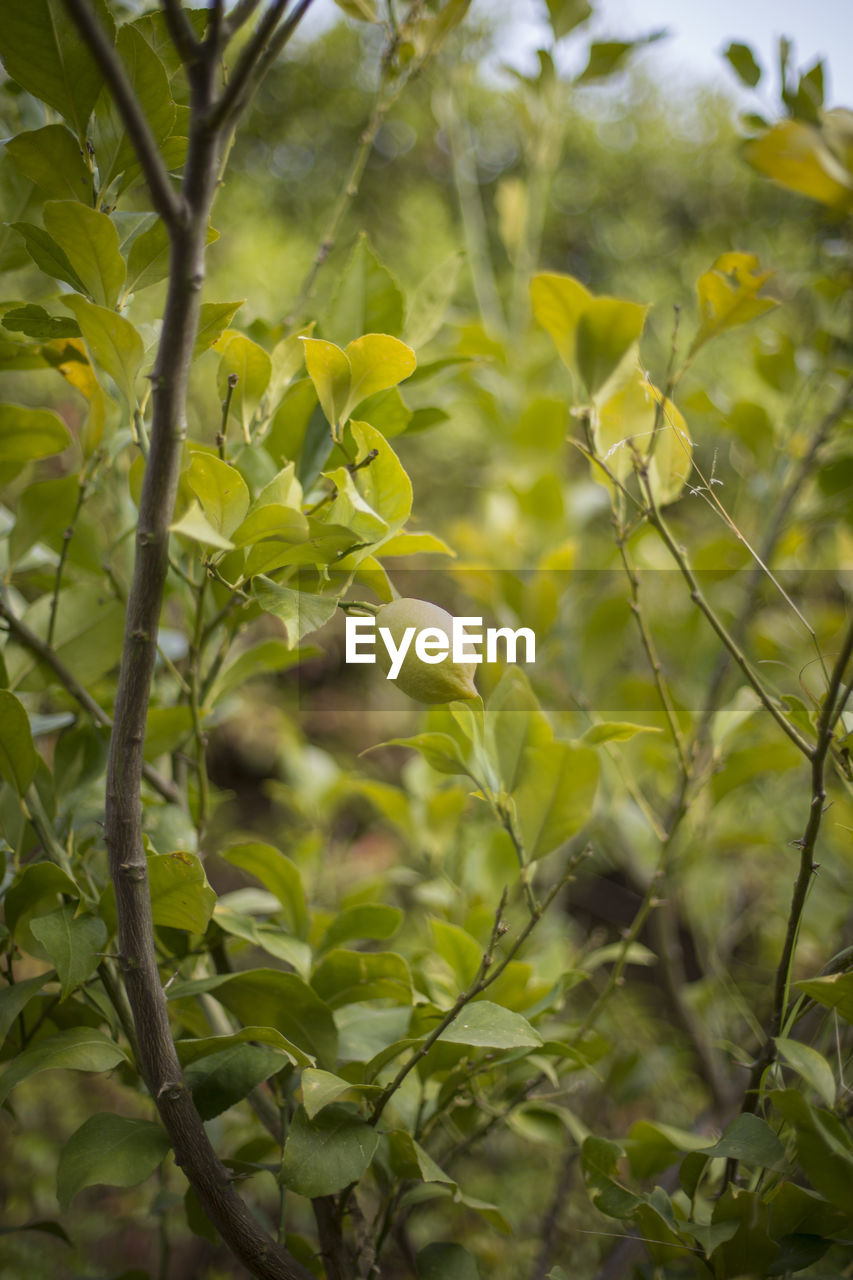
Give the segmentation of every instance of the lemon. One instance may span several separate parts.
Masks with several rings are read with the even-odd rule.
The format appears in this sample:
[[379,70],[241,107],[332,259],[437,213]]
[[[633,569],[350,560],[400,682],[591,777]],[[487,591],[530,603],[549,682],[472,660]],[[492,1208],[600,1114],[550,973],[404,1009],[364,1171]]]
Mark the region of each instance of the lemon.
[[[478,697],[478,693],[474,681],[475,662],[455,663],[451,660],[453,616],[433,603],[413,598],[400,598],[381,607],[376,616],[377,628],[386,628],[398,650],[409,627],[415,629],[396,679],[397,686],[416,701],[433,704]],[[440,662],[432,664],[424,662],[416,653],[415,644],[418,633],[428,628],[436,629],[447,636],[449,653]],[[377,660],[387,674],[391,667],[391,658],[386,645],[380,642],[377,646]]]

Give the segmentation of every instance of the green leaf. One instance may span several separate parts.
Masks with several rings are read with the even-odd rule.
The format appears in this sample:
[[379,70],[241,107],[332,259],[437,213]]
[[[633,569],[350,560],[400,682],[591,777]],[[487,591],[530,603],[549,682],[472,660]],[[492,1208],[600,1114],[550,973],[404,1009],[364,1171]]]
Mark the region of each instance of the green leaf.
[[46,201],[43,210],[44,228],[61,248],[91,299],[100,306],[112,309],[117,302],[126,276],[126,264],[120,253],[118,235],[115,225],[110,217],[75,200]]
[[155,926],[175,928],[193,933],[204,933],[216,902],[216,894],[209,884],[198,856],[187,851],[168,854],[153,854],[148,857],[148,872],[152,911]]
[[253,588],[255,597],[262,610],[281,619],[284,624],[288,642],[292,649],[307,634],[320,628],[333,617],[337,609],[337,599],[333,596],[321,596],[281,586],[270,578],[260,575],[254,579]]
[[293,650],[281,640],[269,639],[236,654],[223,665],[208,696],[208,703],[212,705],[232,691],[253,677],[284,671],[317,654],[319,650],[309,647],[299,650]]
[[28,865],[18,872],[5,895],[4,911],[6,924],[13,936],[19,933],[19,926],[35,913],[37,908],[44,902],[49,902],[52,908],[58,905],[57,898],[60,894],[78,897],[79,891],[72,877],[55,863],[37,862]]
[[741,82],[748,87],[755,87],[760,81],[762,72],[752,50],[748,45],[737,42],[731,42],[722,54],[728,61]]
[[394,1130],[389,1135],[390,1161],[393,1172],[399,1177],[427,1182],[436,1182],[448,1184],[456,1188],[455,1180],[444,1172],[429,1155],[414,1139],[411,1134],[403,1130]]
[[185,1066],[193,1063],[212,1054],[216,1054],[235,1045],[256,1042],[270,1045],[284,1055],[296,1066],[307,1067],[314,1060],[274,1028],[268,1027],[248,1026],[238,1031],[227,1034],[176,1041],[176,1048],[181,1064]]
[[336,949],[327,953],[314,968],[311,978],[311,985],[332,1010],[346,1004],[359,1003],[376,999],[387,999],[399,1004],[411,1004],[413,997],[412,980],[408,965],[403,957],[393,952],[363,952],[341,949]]
[[272,410],[277,409],[281,402],[284,392],[303,367],[305,355],[302,338],[310,336],[315,326],[311,323],[278,342],[271,353],[271,375],[266,394],[268,407]]
[[[352,1083],[326,1071],[310,1068],[303,1071],[301,1081],[303,1105],[310,1121],[323,1109],[344,1095],[354,1087]],[[377,1086],[367,1086],[372,1089]]]
[[293,932],[301,936],[305,935],[309,923],[305,895],[299,870],[294,862],[272,845],[257,842],[230,846],[222,852],[222,857],[229,863],[246,871],[258,879],[281,903]]
[[23,463],[61,453],[71,444],[71,434],[62,419],[52,410],[37,409],[6,403],[0,405],[0,464]]
[[344,352],[350,367],[350,381],[343,415],[344,419],[366,398],[400,383],[414,372],[417,362],[415,355],[411,348],[395,337],[381,333],[369,333],[349,343]]
[[455,557],[456,553],[440,538],[428,532],[409,532],[404,530],[383,541],[381,549],[382,558],[413,555],[418,554],[439,554]]
[[589,291],[578,281],[572,277],[556,273],[542,273],[535,276],[531,284],[531,300],[535,318],[550,335],[564,364],[573,372],[577,371],[576,356],[576,337],[578,321],[582,312],[593,300]]
[[210,523],[226,540],[242,522],[249,508],[251,499],[247,485],[239,471],[214,455],[206,452],[190,450],[190,465],[185,475],[187,484],[200,501],[203,512]]
[[452,970],[460,989],[467,988],[477,974],[483,958],[483,948],[468,932],[453,923],[432,918],[430,925],[437,953],[445,960]]
[[575,81],[577,85],[607,78],[622,70],[632,52],[645,45],[656,41],[666,34],[665,31],[658,31],[632,41],[611,41],[591,42],[587,64]]
[[464,256],[461,251],[457,251],[423,278],[411,294],[408,301],[404,334],[405,340],[410,347],[416,350],[430,341],[439,331],[456,290]]
[[640,1120],[633,1125],[625,1143],[632,1172],[637,1178],[646,1178],[676,1163],[683,1153],[699,1151],[706,1145],[706,1139],[697,1134],[662,1123]]
[[194,501],[181,518],[170,526],[170,532],[189,539],[202,545],[220,550],[230,551],[235,549],[234,543],[222,535],[209,521],[203,511],[198,501]]
[[12,693],[0,689],[0,774],[14,786],[19,796],[23,796],[32,782],[38,765],[38,756],[35,750],[27,714],[19,700]]
[[622,1185],[619,1179],[619,1160],[626,1154],[618,1144],[609,1140],[593,1136],[585,1140],[582,1147],[582,1164],[584,1180],[591,1200],[599,1211],[609,1216],[622,1219],[630,1216],[641,1202],[639,1198]]
[[214,1053],[199,1058],[185,1068],[185,1078],[192,1092],[195,1105],[203,1121],[211,1120],[243,1099],[254,1089],[290,1063],[290,1055],[268,1045],[244,1043],[233,1044]]
[[68,317],[59,317],[51,315],[42,307],[36,304],[28,304],[18,307],[14,307],[4,313],[2,319],[3,326],[8,330],[23,333],[30,337],[47,342],[66,337],[79,337],[81,332],[76,322]]
[[747,1113],[738,1116],[728,1125],[718,1142],[705,1148],[703,1152],[709,1156],[734,1159],[763,1167],[772,1167],[785,1157],[784,1147],[773,1129],[760,1117]]
[[419,1251],[416,1262],[418,1280],[480,1280],[480,1275],[475,1258],[461,1244],[434,1242]]
[[375,0],[334,0],[338,7],[348,16],[365,22],[378,22]]
[[553,731],[534,694],[524,673],[518,668],[510,667],[496,686],[488,702],[486,726],[492,754],[496,761],[502,782],[508,792],[513,792],[520,782],[525,759],[525,750],[529,747],[544,747],[553,741]]
[[89,1027],[74,1027],[31,1044],[6,1066],[0,1078],[0,1105],[17,1084],[30,1077],[45,1070],[68,1069],[91,1072],[103,1072],[126,1060],[124,1051],[100,1031]]
[[361,462],[375,452],[371,461],[357,470],[353,477],[356,488],[368,506],[386,522],[390,534],[395,534],[405,523],[411,514],[413,495],[411,480],[391,447],[381,434],[368,423],[354,420],[349,423],[348,434],[356,447],[357,461]]
[[130,414],[134,412],[136,405],[135,383],[145,355],[142,337],[128,320],[109,309],[92,303],[81,297],[66,294],[61,301],[75,313],[92,361],[101,367],[113,380],[125,400]]
[[821,1005],[834,1010],[848,1022],[853,1023],[853,972],[848,972],[796,982],[796,987]]
[[311,1121],[302,1107],[297,1110],[291,1124],[282,1159],[281,1180],[292,1191],[310,1198],[334,1194],[359,1179],[369,1166],[378,1145],[379,1136],[376,1130],[342,1106],[334,1105],[325,1108]]
[[581,740],[584,744],[592,746],[614,741],[619,742],[628,740],[640,733],[662,733],[661,729],[655,726],[641,725],[624,721],[617,722],[601,722],[594,725],[584,733]]
[[798,1041],[783,1037],[776,1037],[775,1044],[780,1057],[800,1075],[805,1082],[811,1086],[828,1108],[835,1107],[836,1085],[834,1075],[826,1059],[815,1049]]
[[[111,670],[120,657],[124,625],[124,606],[103,590],[99,583],[74,585],[60,591],[54,634],[53,651],[83,685],[89,685]],[[35,690],[58,685],[59,681],[54,671],[37,660],[28,649],[11,643],[4,649],[10,683],[25,690]],[[52,604],[52,592],[42,596],[25,611],[22,621],[40,636],[46,636]]]
[[61,985],[61,996],[63,1000],[97,969],[107,938],[107,929],[102,919],[93,915],[76,915],[77,908],[69,904],[31,921],[30,930],[42,946],[57,972]]
[[[124,24],[118,31],[116,50],[122,62],[137,105],[146,119],[156,144],[162,144],[171,132],[175,121],[175,105],[172,100],[168,76],[163,64],[148,42],[133,24]],[[95,105],[94,136],[94,151],[98,169],[101,192],[106,192],[121,174],[125,176],[113,192],[113,199],[128,187],[140,171],[136,153],[110,89],[105,86]]]
[[644,325],[647,306],[614,298],[600,297],[591,299],[578,316],[576,336],[576,353],[578,370],[590,396],[598,395],[614,377],[622,364],[634,354]]
[[760,136],[745,143],[743,149],[744,157],[754,168],[780,185],[838,210],[849,209],[853,204],[853,175],[836,157],[823,140],[821,132],[811,124],[798,120],[784,120]]
[[160,756],[177,749],[192,730],[192,711],[190,707],[178,705],[162,707],[150,706],[147,710],[144,749],[146,759],[155,760]]
[[414,413],[405,402],[398,388],[393,387],[368,398],[360,407],[361,416],[367,421],[387,439],[394,438],[407,430],[414,417]]
[[[157,219],[152,226],[135,237],[130,246],[127,265],[127,278],[125,284],[125,294],[134,293],[153,285],[166,278],[169,270],[170,244],[169,237],[162,219]],[[219,233],[212,228],[208,228],[207,243],[210,244],[218,239]],[[228,324],[232,317],[228,316]]]
[[275,503],[267,503],[261,506],[255,506],[237,528],[233,531],[232,539],[236,547],[251,546],[263,541],[269,541],[293,544],[304,542],[308,536],[309,526],[307,517],[297,508]]
[[349,467],[342,467],[323,473],[333,487],[335,496],[328,509],[328,523],[350,529],[356,541],[367,543],[379,542],[389,531],[387,523],[370,505],[363,495]]
[[465,1006],[458,1016],[440,1036],[442,1042],[478,1047],[502,1049],[533,1048],[542,1046],[543,1042],[539,1034],[522,1015],[486,1000],[479,1000]]
[[45,984],[52,976],[49,972],[36,977],[19,981],[5,987],[0,992],[0,1046],[4,1042],[10,1030],[31,999],[38,995]]
[[[10,77],[65,118],[82,144],[86,138],[88,120],[104,81],[98,63],[74,23],[63,0],[4,0],[3,20],[0,24],[0,56]],[[114,22],[104,0],[95,0],[91,5],[92,18],[103,28],[109,39],[113,38]]]
[[380,333],[399,334],[402,327],[404,300],[400,287],[388,269],[383,265],[370,245],[366,234],[362,233],[338,281],[337,287],[323,322],[323,331],[333,335],[339,345],[343,345],[365,333]]
[[468,767],[460,752],[459,745],[451,735],[439,732],[426,732],[407,738],[392,738],[381,746],[398,746],[416,750],[432,768],[441,773],[453,775],[460,774],[468,774]]
[[356,939],[387,940],[397,932],[403,920],[403,913],[399,908],[380,903],[361,903],[344,909],[337,914],[329,925],[317,949],[322,952],[346,942]]
[[592,15],[592,8],[587,0],[546,0],[550,22],[556,41],[561,39],[583,23]]
[[525,747],[522,755],[521,778],[514,795],[522,837],[527,855],[531,859],[536,859],[552,851],[583,827],[591,815],[599,777],[599,761],[595,750],[562,742],[555,742],[542,746]]
[[328,341],[307,337],[302,339],[305,351],[305,364],[327,421],[333,431],[344,418],[344,411],[348,402],[351,383],[351,369],[349,359],[339,347]]
[[99,1113],[90,1117],[68,1140],[61,1151],[57,1173],[57,1196],[62,1210],[67,1210],[76,1195],[85,1188],[97,1184],[124,1187],[136,1186],[150,1176],[160,1165],[171,1147],[168,1136],[160,1125],[149,1121],[129,1118],[110,1113]]
[[727,329],[739,326],[779,305],[775,299],[758,296],[759,291],[771,276],[771,272],[759,271],[757,257],[747,253],[729,252],[720,256],[709,270],[702,275],[697,283],[700,319],[700,327],[690,349],[692,353],[709,340]]
[[46,231],[32,224],[23,222],[13,222],[12,226],[24,239],[27,251],[35,264],[46,274],[63,281],[80,293],[86,293],[86,287],[77,274],[64,251]]
[[170,992],[172,998],[194,993],[198,989],[214,991],[217,999],[246,1025],[261,1025],[275,1027],[292,1042],[327,1065],[334,1065],[337,1049],[337,1031],[329,1008],[306,982],[295,974],[271,969],[253,969],[230,975],[183,984]]
[[18,170],[34,183],[51,199],[71,199],[84,202],[91,202],[93,178],[85,163],[79,142],[67,128],[60,124],[52,124],[37,130],[20,133],[6,141],[6,151]]
[[243,334],[234,333],[219,344],[221,352],[217,375],[217,384],[220,400],[224,401],[228,393],[228,379],[232,376],[238,378],[230,400],[230,414],[241,423],[245,439],[248,443],[251,427],[263,396],[269,384],[272,372],[272,363],[269,354],[261,347]]
[[217,342],[229,326],[234,316],[246,299],[234,302],[216,303],[201,303],[199,324],[194,345],[193,359],[197,358]]

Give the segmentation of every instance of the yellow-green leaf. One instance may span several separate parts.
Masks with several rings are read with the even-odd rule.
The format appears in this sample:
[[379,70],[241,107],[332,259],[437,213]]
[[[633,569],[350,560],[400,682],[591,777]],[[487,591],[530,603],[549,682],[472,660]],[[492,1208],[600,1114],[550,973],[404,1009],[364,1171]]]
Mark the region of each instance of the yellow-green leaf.
[[748,162],[761,173],[788,189],[835,208],[844,209],[853,207],[853,175],[829,149],[817,128],[800,120],[784,120],[762,135],[745,143],[743,153]]
[[120,252],[118,235],[115,225],[110,217],[76,200],[46,201],[43,210],[44,227],[64,252],[94,303],[112,309],[117,302],[126,274],[126,266]]
[[570,370],[576,371],[575,346],[577,323],[582,310],[592,301],[592,295],[582,284],[571,276],[554,273],[542,273],[534,277],[531,286],[531,300],[535,318],[550,335],[556,346],[560,357]]
[[576,338],[576,354],[578,370],[590,396],[600,395],[613,380],[623,362],[633,357],[643,328],[647,307],[637,303],[609,297],[598,297],[589,301],[578,316]]
[[351,378],[345,413],[346,417],[359,404],[368,397],[397,385],[413,373],[417,364],[414,351],[399,339],[386,334],[367,334],[348,343],[344,353],[348,359],[351,371]]
[[210,522],[206,517],[198,501],[194,501],[181,519],[170,526],[170,532],[180,535],[200,544],[222,550],[235,550],[235,544],[221,534]]
[[342,421],[350,393],[351,379],[350,363],[346,354],[333,343],[321,339],[303,338],[306,367],[329,425],[334,429]]
[[112,378],[125,400],[131,415],[136,407],[135,383],[144,358],[145,350],[141,336],[130,322],[110,309],[91,303],[79,296],[65,295],[62,300],[75,314],[92,360]]
[[226,540],[244,520],[250,504],[250,494],[242,475],[233,467],[212,454],[201,451],[190,451],[191,462],[186,474],[187,483],[200,502],[203,512],[210,523]]
[[759,292],[769,279],[772,272],[759,270],[757,257],[748,253],[730,252],[720,256],[709,270],[700,277],[697,283],[700,320],[700,327],[691,347],[691,353],[721,332],[749,321],[778,305],[775,299],[759,296]]

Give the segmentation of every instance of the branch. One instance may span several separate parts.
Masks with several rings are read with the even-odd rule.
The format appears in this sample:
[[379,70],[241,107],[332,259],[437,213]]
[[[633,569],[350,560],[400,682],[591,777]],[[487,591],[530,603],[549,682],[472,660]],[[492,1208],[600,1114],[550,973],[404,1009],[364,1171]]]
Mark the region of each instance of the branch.
[[690,769],[684,739],[679,725],[676,711],[642,607],[640,597],[640,579],[627,551],[625,527],[619,524],[617,530],[617,546],[629,584],[631,596],[630,605],[656,686],[659,698],[676,750],[682,774],[689,775]]
[[376,1124],[388,1102],[410,1072],[426,1055],[443,1033],[455,1020],[466,1006],[496,981],[515,957],[558,894],[573,877],[577,866],[591,851],[587,847],[570,859],[565,872],[551,888],[542,903],[535,905],[525,925],[498,964],[493,967],[494,955],[499,940],[507,930],[502,918],[507,896],[505,889],[495,914],[490,938],[477,972],[466,990],[460,993],[452,1006],[425,1040],[402,1065],[397,1074],[376,1101],[369,1123]]
[[192,65],[198,57],[201,49],[201,45],[197,38],[180,0],[161,0],[161,4],[168,29],[173,43],[185,67]]
[[763,704],[786,735],[808,759],[812,759],[814,748],[785,717],[756,674],[741,648],[705,597],[681,547],[676,543],[655,502],[647,476],[639,473],[648,503],[647,515],[650,523],[658,532],[689,586],[691,598],[706,618],[739,667]]
[[230,39],[250,18],[259,5],[260,0],[238,0],[232,8],[224,25],[224,31],[226,39]]
[[169,560],[169,541],[185,436],[189,372],[198,325],[209,213],[217,186],[222,136],[205,125],[214,101],[218,62],[217,49],[207,46],[190,69],[190,129],[182,199],[174,194],[121,66],[83,0],[65,1],[96,53],[130,130],[131,123],[142,143],[140,157],[171,238],[168,290],[152,384],[152,420],[149,452],[140,499],[133,574],[128,599],[107,773],[104,833],[116,903],[118,952],[138,1040],[138,1067],[174,1149],[175,1159],[197,1194],[202,1207],[229,1249],[258,1280],[311,1280],[311,1273],[270,1237],[248,1210],[212,1145],[184,1077],[176,1051],[156,952],[146,853],[142,838],[140,793],[147,712],[157,651],[157,637]]
[[[750,571],[742,604],[731,633],[738,644],[742,643],[753,610],[758,589],[764,575],[762,563],[768,566],[784,529],[786,519],[810,475],[821,450],[828,440],[833,428],[844,415],[853,402],[853,378],[849,378],[844,385],[835,403],[820,420],[813,431],[806,449],[794,468],[776,506],[759,549],[759,563],[755,563]],[[709,682],[707,694],[695,734],[696,745],[701,744],[707,733],[730,663],[730,654],[724,650],[720,654]]]
[[85,0],[64,0],[64,4],[84,41],[100,67],[131,141],[148,185],[154,207],[171,234],[184,225],[186,216],[185,205],[172,186],[159,149],[117,52]]
[[812,758],[811,798],[808,817],[802,838],[796,842],[800,849],[800,863],[789,912],[784,943],[775,978],[773,1008],[766,1041],[752,1068],[742,1107],[743,1112],[754,1112],[758,1103],[761,1081],[766,1069],[775,1059],[775,1038],[781,1034],[787,1010],[791,968],[809,889],[816,866],[813,860],[825,806],[825,769],[837,719],[843,708],[849,690],[841,688],[845,673],[853,652],[853,619],[851,619],[841,650],[835,662],[817,726],[817,741]]
[[273,0],[250,39],[241,52],[226,86],[213,108],[207,124],[213,130],[232,124],[243,105],[244,97],[250,85],[258,83],[254,75],[287,5],[288,0]]
[[[15,616],[4,602],[0,599],[0,615],[6,622],[10,632],[34,655],[52,669],[60,683],[98,726],[111,730],[114,724],[109,715],[77,680],[51,647]],[[176,786],[145,762],[142,768],[142,774],[152,787],[169,803],[181,804],[181,796]]]

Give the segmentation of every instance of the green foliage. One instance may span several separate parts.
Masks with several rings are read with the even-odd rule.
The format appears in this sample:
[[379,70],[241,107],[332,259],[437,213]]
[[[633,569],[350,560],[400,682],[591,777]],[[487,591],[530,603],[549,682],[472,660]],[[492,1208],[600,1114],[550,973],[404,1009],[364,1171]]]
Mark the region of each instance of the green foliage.
[[[851,370],[846,267],[853,166],[849,112],[824,109],[821,64],[794,76],[783,45],[780,119],[754,118],[737,165],[732,126],[709,106],[702,143],[687,142],[651,95],[625,79],[628,113],[587,103],[585,85],[622,75],[650,37],[589,42],[587,0],[550,0],[537,73],[500,88],[479,76],[482,7],[455,0],[408,7],[338,0],[347,23],[270,69],[215,210],[220,234],[200,219],[210,265],[195,332],[186,335],[173,418],[174,466],[163,482],[152,425],[170,353],[158,347],[166,299],[201,282],[178,278],[168,197],[148,189],[136,140],[63,2],[7,0],[0,29],[4,134],[0,263],[14,273],[0,313],[0,624],[1,1101],[18,1121],[10,1219],[28,1227],[22,1274],[44,1273],[53,1236],[97,1255],[90,1187],[109,1186],[121,1213],[160,1216],[161,1272],[204,1224],[171,1153],[171,1108],[193,1105],[242,1195],[308,1268],[424,1279],[596,1274],[613,1228],[640,1238],[657,1276],[840,1275],[853,1228],[853,1156],[847,1095],[853,995],[847,932],[850,808],[848,588]],[[415,656],[398,685],[340,662],[345,613],[449,624],[449,612],[537,631],[537,663],[489,662],[455,680]],[[91,2],[120,63],[169,193],[178,193],[192,119],[187,76],[163,15]],[[103,816],[108,743],[128,714],[117,695],[120,665],[148,698],[142,787],[139,862],[114,864],[113,795]],[[127,1004],[144,984],[168,1024],[184,1077],[152,1090],[152,1026]],[[154,587],[133,568],[156,560],[164,575],[157,640],[126,620]],[[763,79],[752,50],[733,39],[724,55],[745,87]],[[138,518],[145,478],[167,528],[168,548]],[[150,929],[151,973],[128,959],[134,928]],[[553,46],[577,40],[579,75],[563,77]],[[372,103],[362,71],[379,46]],[[41,1217],[55,1196],[68,1228]],[[198,37],[208,11],[184,13]]]

